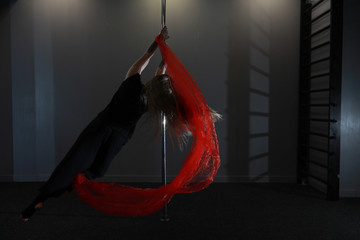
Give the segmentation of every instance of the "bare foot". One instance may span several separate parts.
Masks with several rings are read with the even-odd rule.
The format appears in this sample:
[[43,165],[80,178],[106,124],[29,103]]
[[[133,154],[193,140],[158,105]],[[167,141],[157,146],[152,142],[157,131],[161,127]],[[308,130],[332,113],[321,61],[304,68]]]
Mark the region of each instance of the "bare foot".
[[36,204],[33,208],[29,207],[25,210],[24,210],[20,216],[20,217],[23,222],[25,222],[29,221],[29,218],[33,215],[35,211],[42,209],[44,204],[43,202],[40,202]]
[[29,221],[29,218],[25,218],[21,213],[20,217],[21,221],[25,222]]
[[38,210],[43,208],[44,203],[42,202],[38,202],[40,203],[36,204],[34,208],[36,209],[34,210]]

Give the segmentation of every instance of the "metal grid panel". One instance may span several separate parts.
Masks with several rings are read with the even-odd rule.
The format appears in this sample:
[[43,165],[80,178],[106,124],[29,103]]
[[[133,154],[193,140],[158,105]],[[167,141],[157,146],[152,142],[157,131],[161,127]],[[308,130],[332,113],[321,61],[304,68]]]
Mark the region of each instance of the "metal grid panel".
[[300,75],[299,140],[298,182],[308,184],[324,193],[329,200],[337,200],[339,197],[339,173],[340,151],[340,117],[341,95],[342,31],[342,0],[303,0],[301,6],[301,34]]

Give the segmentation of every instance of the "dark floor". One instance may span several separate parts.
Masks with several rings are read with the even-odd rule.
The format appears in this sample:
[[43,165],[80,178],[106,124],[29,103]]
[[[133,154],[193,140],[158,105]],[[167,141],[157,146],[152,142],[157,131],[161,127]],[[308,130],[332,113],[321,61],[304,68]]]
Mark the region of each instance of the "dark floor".
[[294,240],[298,239],[311,240],[333,240],[355,240],[360,239],[360,199],[342,199],[337,202],[326,201],[322,197],[312,190],[296,184],[213,184],[207,189],[198,193],[177,195],[168,206],[168,211],[171,219],[168,223],[159,221],[162,213],[157,213],[150,216],[137,218],[124,218],[116,217],[97,212],[93,210],[78,199],[75,193],[66,194],[57,199],[50,199],[41,210],[28,222],[24,223],[19,220],[20,210],[30,202],[41,184],[37,183],[0,183],[1,196],[0,213],[0,239],[42,239],[47,240],[64,239],[68,240],[95,239],[107,240],[116,239],[167,239],[171,240],[182,239],[226,240],[230,239],[253,240],[261,239]]

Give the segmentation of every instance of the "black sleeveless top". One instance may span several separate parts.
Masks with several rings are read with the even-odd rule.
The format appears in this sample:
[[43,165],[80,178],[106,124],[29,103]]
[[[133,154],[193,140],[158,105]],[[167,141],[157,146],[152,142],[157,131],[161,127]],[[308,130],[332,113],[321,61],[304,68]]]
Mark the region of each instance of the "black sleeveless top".
[[111,101],[107,106],[96,118],[106,125],[110,127],[114,130],[128,133],[130,138],[133,133],[135,129],[137,123],[141,116],[147,111],[147,107],[146,100],[144,94],[144,86],[141,81],[141,77],[140,74],[136,74],[124,80],[124,81],[114,95]]

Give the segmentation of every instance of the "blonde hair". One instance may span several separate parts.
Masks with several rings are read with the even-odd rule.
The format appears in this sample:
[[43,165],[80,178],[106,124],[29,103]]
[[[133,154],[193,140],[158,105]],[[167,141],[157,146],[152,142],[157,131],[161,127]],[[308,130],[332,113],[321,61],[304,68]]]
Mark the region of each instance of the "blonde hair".
[[[164,114],[167,120],[168,129],[171,137],[175,136],[177,139],[180,147],[187,143],[188,138],[191,136],[191,133],[188,126],[186,122],[182,121],[185,117],[185,112],[182,108],[177,102],[170,83],[168,75],[162,74],[154,77],[149,81],[145,85],[144,90],[144,94],[146,98],[148,104],[149,116],[154,122],[155,120],[156,132],[158,133],[160,132],[162,120],[162,114]],[[211,108],[209,108],[214,122],[223,117]]]

